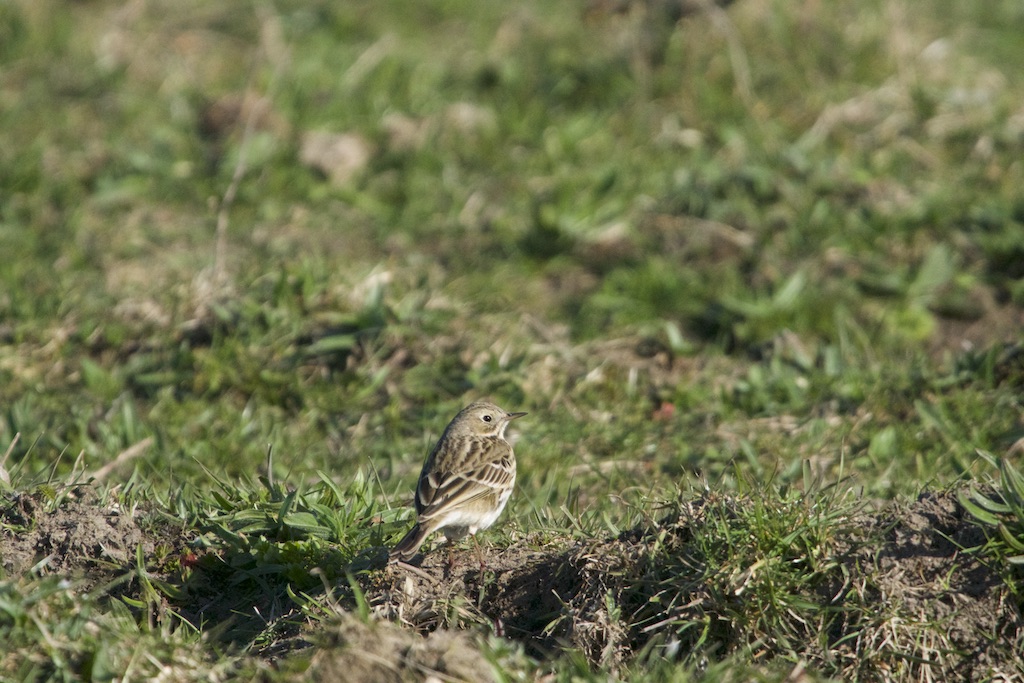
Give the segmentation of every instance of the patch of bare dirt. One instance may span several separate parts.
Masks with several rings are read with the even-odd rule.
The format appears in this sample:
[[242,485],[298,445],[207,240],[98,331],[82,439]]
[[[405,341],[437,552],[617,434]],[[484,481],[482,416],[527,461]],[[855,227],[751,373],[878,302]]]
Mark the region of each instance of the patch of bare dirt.
[[65,499],[53,511],[42,495],[18,494],[0,509],[0,519],[4,524],[0,536],[0,555],[4,572],[9,575],[21,574],[35,567],[43,574],[60,574],[100,580],[134,564],[137,547],[141,545],[146,556],[152,555],[158,539],[140,529],[138,515],[121,509],[115,504],[101,505],[92,490],[80,488],[66,493]]
[[1008,346],[1015,343],[1019,345],[1021,338],[1021,331],[1024,327],[1024,309],[1013,304],[999,305],[993,302],[993,297],[985,291],[985,295],[977,297],[978,301],[974,302],[969,315],[959,316],[951,315],[937,316],[937,330],[929,341],[930,351],[933,357],[940,358],[948,354],[954,355],[969,352],[975,352],[1007,344],[1006,357],[1013,350]]
[[471,624],[487,623],[497,632],[525,643],[537,654],[551,653],[559,643],[545,633],[545,628],[561,614],[561,600],[575,591],[579,577],[569,564],[570,548],[561,543],[545,547],[535,538],[530,538],[504,550],[484,550],[485,569],[481,568],[475,552],[462,550],[450,553],[442,548],[423,556],[419,566],[394,565],[368,579],[368,595],[379,617],[396,620],[425,632],[439,628]]

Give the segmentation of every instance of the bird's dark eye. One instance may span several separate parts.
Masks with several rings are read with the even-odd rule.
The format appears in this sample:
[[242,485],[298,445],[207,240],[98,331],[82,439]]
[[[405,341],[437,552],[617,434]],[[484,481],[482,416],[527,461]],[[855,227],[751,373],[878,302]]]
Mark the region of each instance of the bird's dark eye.
[[483,415],[485,416],[482,416],[483,421],[487,422],[491,422],[492,420],[492,416],[488,415]]

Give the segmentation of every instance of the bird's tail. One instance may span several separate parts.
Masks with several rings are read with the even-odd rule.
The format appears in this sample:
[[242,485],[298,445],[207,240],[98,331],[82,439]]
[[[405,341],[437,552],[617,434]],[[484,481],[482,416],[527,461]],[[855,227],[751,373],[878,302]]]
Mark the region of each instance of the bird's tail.
[[409,531],[395,546],[390,552],[389,557],[390,561],[400,561],[407,562],[415,556],[419,548],[431,530],[418,522]]

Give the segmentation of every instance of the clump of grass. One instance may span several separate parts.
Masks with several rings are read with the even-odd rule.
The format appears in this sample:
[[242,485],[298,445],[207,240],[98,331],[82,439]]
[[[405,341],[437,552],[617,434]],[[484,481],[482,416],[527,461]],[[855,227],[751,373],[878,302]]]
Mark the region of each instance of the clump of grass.
[[[1013,574],[1019,579],[1024,571],[1024,476],[1006,457],[997,459],[989,453],[981,452],[983,458],[998,468],[999,482],[997,488],[982,490],[974,486],[959,495],[959,502],[977,522],[986,529],[987,541],[981,552],[1015,569]],[[1018,594],[1024,597],[1024,584],[1015,582]]]
[[202,533],[196,544],[211,551],[216,560],[207,561],[206,566],[228,576],[233,585],[276,586],[279,592],[304,590],[343,578],[347,572],[366,568],[380,559],[382,547],[398,526],[401,511],[383,505],[372,479],[358,474],[342,488],[323,472],[317,472],[317,482],[309,486],[289,490],[282,484],[265,477],[239,483],[216,480],[216,489],[191,499],[184,513]]
[[[181,583],[164,592],[171,604],[183,610],[183,617],[196,623],[233,621],[231,629],[217,629],[217,635],[244,647],[277,648],[309,621],[322,621],[344,606],[357,609],[361,599],[350,576],[384,564],[384,542],[397,532],[402,511],[389,507],[373,479],[359,474],[342,487],[321,471],[315,482],[291,489],[267,476],[235,482],[214,478],[214,489],[208,492],[187,491],[177,494],[167,505],[184,524],[200,532],[193,544],[195,553],[183,570]],[[206,606],[196,612],[197,600]]]
[[631,651],[633,666],[644,668],[662,657],[695,666],[708,658],[719,659],[741,651],[758,661],[781,656],[797,661],[808,652],[808,643],[827,649],[820,641],[836,614],[823,596],[839,572],[838,550],[851,532],[855,505],[847,499],[833,495],[805,494],[792,490],[781,493],[758,487],[742,497],[709,493],[694,502],[673,504],[675,509],[661,521],[619,537],[614,543],[583,552],[575,560],[589,585],[580,595],[603,597],[571,606],[577,615],[574,639],[596,660],[614,668],[622,665]]

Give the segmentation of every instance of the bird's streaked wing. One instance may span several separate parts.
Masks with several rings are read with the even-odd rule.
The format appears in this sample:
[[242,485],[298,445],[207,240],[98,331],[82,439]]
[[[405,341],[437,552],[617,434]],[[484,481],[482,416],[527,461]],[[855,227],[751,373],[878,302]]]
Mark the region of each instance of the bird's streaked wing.
[[502,440],[483,441],[474,439],[459,444],[460,448],[449,449],[444,463],[439,463],[421,478],[416,492],[416,503],[420,521],[426,521],[438,514],[445,513],[489,495],[496,495],[513,485],[515,478],[515,466],[511,446]]

